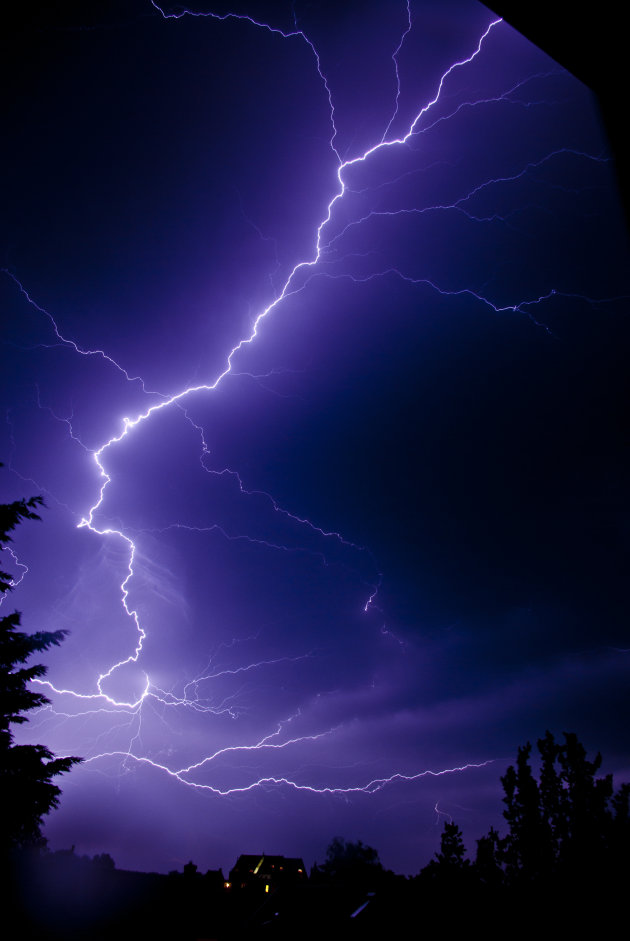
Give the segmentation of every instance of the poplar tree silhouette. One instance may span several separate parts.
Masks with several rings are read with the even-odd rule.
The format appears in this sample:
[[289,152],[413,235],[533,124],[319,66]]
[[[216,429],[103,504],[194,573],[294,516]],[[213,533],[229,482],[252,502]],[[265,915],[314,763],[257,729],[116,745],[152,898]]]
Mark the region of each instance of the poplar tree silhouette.
[[507,884],[548,883],[557,879],[589,883],[615,878],[628,871],[630,843],[630,784],[623,784],[615,793],[612,775],[596,777],[603,761],[599,752],[591,762],[575,733],[564,733],[564,743],[557,742],[548,730],[537,743],[541,761],[537,781],[529,763],[531,751],[530,742],[519,748],[516,766],[510,766],[501,780],[504,790],[505,816],[509,829],[508,835],[500,839],[494,830],[478,844],[485,872],[501,867]]
[[501,842],[498,832],[492,827],[488,834],[477,841],[477,852],[474,867],[476,876],[482,885],[494,890],[499,888],[504,883],[504,873],[499,860],[499,855]]
[[[630,783],[622,784],[615,792],[612,774],[597,777],[603,761],[599,753],[591,761],[575,733],[564,733],[564,742],[558,742],[549,731],[537,743],[540,760],[538,775],[534,774],[530,761],[532,747],[529,742],[518,748],[517,759],[501,778],[504,794],[504,816],[509,830],[503,837],[493,828],[477,842],[477,854],[473,865],[466,859],[462,833],[455,823],[445,823],[440,850],[420,874],[420,884],[447,890],[481,886],[496,899],[503,890],[528,893],[533,888],[544,890],[581,888],[585,898],[593,896],[592,889],[605,890],[607,894],[625,885],[630,874]],[[571,917],[580,918],[577,907]]]
[[[6,855],[11,849],[46,845],[41,833],[42,818],[58,804],[61,790],[52,780],[59,774],[67,771],[81,759],[74,757],[57,758],[43,745],[14,745],[11,725],[29,721],[25,713],[50,702],[43,694],[32,690],[29,684],[34,679],[46,674],[44,665],[23,666],[31,656],[61,643],[67,633],[63,630],[30,634],[20,631],[20,613],[14,612],[0,619],[0,854]],[[41,519],[35,510],[44,504],[40,496],[0,505],[0,548],[12,541],[10,534],[21,521]],[[14,587],[11,576],[0,570],[0,598]]]

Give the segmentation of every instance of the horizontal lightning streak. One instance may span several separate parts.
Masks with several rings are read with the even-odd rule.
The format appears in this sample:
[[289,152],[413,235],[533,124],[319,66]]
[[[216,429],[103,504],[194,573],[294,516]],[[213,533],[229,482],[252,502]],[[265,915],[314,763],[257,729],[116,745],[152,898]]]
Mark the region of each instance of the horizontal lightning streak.
[[[182,776],[191,770],[204,764],[206,760],[184,769],[174,770],[149,758],[122,751],[110,751],[86,759],[85,764],[108,758],[120,758],[129,759],[141,765],[147,765],[166,774],[191,788],[210,792],[221,797],[230,796],[249,792],[267,786],[285,786],[296,791],[307,792],[319,795],[373,794],[394,783],[409,783],[428,777],[437,778],[452,774],[484,768],[492,764],[495,759],[437,770],[430,769],[412,774],[397,772],[389,776],[372,779],[364,785],[348,786],[325,786],[321,787],[300,783],[289,778],[270,776],[260,778],[249,784],[236,787],[220,788],[214,785],[185,780]],[[282,747],[309,739],[313,740],[322,736],[306,736],[302,739],[297,739],[277,747]],[[238,746],[222,750],[211,757],[226,751],[240,750],[248,746]],[[249,750],[259,750],[261,745],[251,746]]]
[[264,660],[233,668],[225,668],[213,673],[206,674],[194,680],[190,685],[197,685],[205,681],[218,678],[229,675],[236,675],[258,669],[263,666],[272,666],[280,663],[293,662],[298,662],[313,658],[313,652],[308,653],[295,656],[285,656]]

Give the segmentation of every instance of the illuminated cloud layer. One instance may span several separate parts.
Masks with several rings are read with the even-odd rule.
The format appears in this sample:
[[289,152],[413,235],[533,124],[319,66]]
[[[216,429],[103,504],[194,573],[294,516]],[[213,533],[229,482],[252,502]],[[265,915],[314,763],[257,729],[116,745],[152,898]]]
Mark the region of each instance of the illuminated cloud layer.
[[523,739],[569,727],[609,754],[615,771],[628,766],[627,733],[618,723],[627,688],[620,405],[627,344],[627,244],[615,196],[611,163],[589,92],[480,4],[362,4],[340,16],[323,5],[268,10],[183,8],[137,2],[126,13],[23,30],[13,41],[12,191],[3,238],[4,373],[9,383],[3,424],[4,500],[41,492],[47,503],[43,524],[22,526],[9,557],[26,629],[68,629],[69,639],[49,656],[44,690],[51,700],[22,734],[86,761],[65,780],[63,804],[47,825],[51,844],[113,854],[119,865],[169,870],[192,856],[202,866],[229,866],[237,853],[262,849],[320,859],[334,833],[376,844],[387,866],[416,871],[435,848],[443,815],[454,816],[473,840],[499,818],[498,776]]

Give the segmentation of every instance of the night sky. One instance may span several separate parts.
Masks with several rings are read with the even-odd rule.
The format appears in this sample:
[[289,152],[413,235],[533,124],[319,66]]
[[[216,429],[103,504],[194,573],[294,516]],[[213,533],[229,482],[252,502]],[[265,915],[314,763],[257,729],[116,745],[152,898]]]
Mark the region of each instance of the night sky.
[[469,846],[501,818],[500,776],[526,739],[573,730],[620,780],[630,780],[627,544],[628,240],[596,101],[582,84],[476,1],[459,2],[390,2],[349,4],[291,3],[191,7],[201,16],[130,0],[32,14],[5,34],[2,64],[6,108],[0,250],[2,317],[1,501],[43,494],[42,522],[22,524],[1,564],[21,582],[4,607],[22,610],[24,630],[69,630],[65,643],[45,656],[50,702],[18,735],[86,761],[60,781],[64,796],[44,828],[52,848],[111,854],[119,867],[168,871],[192,859],[202,868],[231,866],[239,853],[277,853],[321,860],[333,835],[374,845],[387,868],[416,873],[437,848],[443,820],[454,817]]

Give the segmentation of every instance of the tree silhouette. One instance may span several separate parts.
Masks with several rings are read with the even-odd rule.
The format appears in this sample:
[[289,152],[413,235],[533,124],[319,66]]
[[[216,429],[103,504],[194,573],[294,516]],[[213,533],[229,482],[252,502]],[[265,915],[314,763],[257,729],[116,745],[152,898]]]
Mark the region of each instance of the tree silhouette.
[[477,842],[477,853],[473,866],[467,861],[461,832],[455,823],[445,823],[440,850],[419,875],[418,886],[445,897],[455,892],[484,904],[490,901],[505,906],[505,913],[518,901],[533,898],[549,900],[557,891],[574,895],[580,889],[580,903],[556,913],[559,920],[568,919],[577,926],[585,913],[598,918],[593,901],[604,896],[613,899],[622,898],[630,871],[630,784],[623,784],[614,792],[612,775],[597,777],[602,761],[599,754],[591,761],[575,733],[564,733],[564,742],[556,742],[552,734],[548,731],[537,743],[540,760],[537,775],[530,764],[531,743],[519,747],[516,761],[501,778],[504,791],[504,816],[509,830],[503,837],[493,828]]
[[436,862],[437,866],[455,870],[467,868],[469,861],[465,858],[466,850],[463,841],[462,833],[458,826],[452,822],[445,822],[441,840],[440,852],[436,854]]
[[492,854],[488,842],[483,845],[482,858],[487,866],[491,854],[493,864],[501,864],[508,884],[547,883],[554,879],[593,882],[619,875],[627,867],[630,832],[630,785],[624,784],[614,793],[612,774],[597,778],[602,761],[600,753],[591,762],[575,733],[564,733],[564,743],[557,742],[548,730],[537,743],[541,761],[537,781],[529,763],[531,748],[529,743],[519,748],[516,767],[510,766],[501,780],[504,788],[505,818],[510,830],[502,840],[493,831],[483,840],[492,842]]
[[[59,803],[60,788],[51,781],[59,774],[67,771],[81,759],[74,757],[56,758],[44,745],[14,745],[10,726],[28,721],[24,713],[50,702],[42,693],[33,691],[29,685],[33,679],[43,676],[47,670],[43,665],[23,666],[32,654],[61,643],[66,631],[40,632],[29,635],[20,631],[20,614],[15,612],[0,618],[0,853],[6,854],[11,848],[44,845],[45,841],[41,835],[42,818]],[[12,540],[10,534],[21,521],[39,519],[36,509],[44,504],[40,497],[0,505],[0,548]],[[4,595],[14,587],[11,576],[0,570],[0,596]]]
[[328,846],[325,863],[321,866],[314,865],[311,876],[317,881],[331,882],[364,886],[372,883],[383,875],[383,868],[376,849],[365,844],[361,841],[353,842],[346,841],[339,837],[335,837]]
[[477,841],[477,852],[474,865],[475,873],[480,883],[490,889],[497,889],[504,882],[504,875],[500,860],[500,852],[501,842],[498,832],[492,827],[488,834]]
[[509,833],[501,845],[508,881],[518,877],[533,879],[550,876],[554,863],[554,837],[547,810],[543,806],[542,795],[529,763],[531,743],[518,748],[516,767],[510,766],[501,780],[505,793],[504,802],[506,806],[504,815],[509,827]]
[[419,884],[433,892],[448,894],[454,892],[459,894],[467,892],[472,886],[473,882],[474,870],[466,856],[466,852],[461,829],[453,822],[445,822],[443,831],[441,835],[440,849],[435,856],[419,874]]

